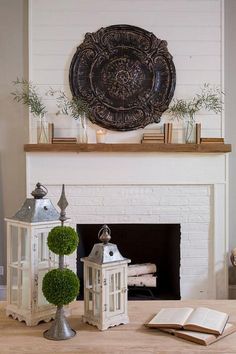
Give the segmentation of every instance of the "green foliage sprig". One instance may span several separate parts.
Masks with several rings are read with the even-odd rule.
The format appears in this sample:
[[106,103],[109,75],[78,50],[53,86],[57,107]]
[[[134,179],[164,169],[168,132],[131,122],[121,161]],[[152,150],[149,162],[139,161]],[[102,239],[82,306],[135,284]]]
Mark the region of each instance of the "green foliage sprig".
[[88,117],[90,113],[88,104],[82,98],[73,96],[72,98],[68,97],[64,91],[60,90],[53,90],[51,87],[50,89],[47,93],[48,95],[56,97],[58,110],[56,114],[58,115],[61,114],[70,115],[77,120],[84,112]]
[[173,119],[183,120],[195,120],[194,115],[203,108],[209,111],[213,111],[215,113],[219,113],[222,111],[223,107],[222,94],[224,93],[218,88],[213,88],[208,84],[204,84],[199,94],[196,94],[193,98],[188,100],[180,99],[174,99],[172,105],[168,108],[167,112],[171,115]]
[[49,232],[47,242],[49,249],[53,252],[58,255],[68,255],[74,252],[78,245],[79,240],[77,232],[71,227],[69,226],[56,226]]
[[78,295],[80,286],[79,280],[75,273],[69,269],[62,268],[64,269],[54,269],[50,271],[44,276],[42,286],[42,290],[44,295],[48,302],[57,306],[60,306],[68,304]]
[[11,93],[13,95],[13,99],[17,102],[20,102],[25,105],[29,107],[30,111],[35,117],[46,114],[47,113],[46,108],[42,101],[42,99],[39,95],[37,91],[37,88],[32,83],[25,79],[20,80],[18,77],[15,82],[13,80],[13,84],[17,87],[15,91]]

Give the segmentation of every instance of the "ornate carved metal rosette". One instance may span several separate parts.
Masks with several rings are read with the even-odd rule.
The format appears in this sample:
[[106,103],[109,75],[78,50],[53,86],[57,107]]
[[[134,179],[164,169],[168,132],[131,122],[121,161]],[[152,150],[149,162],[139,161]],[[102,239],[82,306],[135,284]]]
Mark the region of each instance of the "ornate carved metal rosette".
[[176,79],[175,70],[171,55],[167,49],[167,42],[159,39],[152,33],[137,27],[126,25],[115,25],[100,29],[94,33],[87,33],[83,42],[78,48],[71,62],[69,78],[72,94],[83,98],[89,105],[91,113],[91,121],[105,128],[120,131],[127,131],[145,127],[148,123],[159,122],[162,114],[168,107],[174,93]]

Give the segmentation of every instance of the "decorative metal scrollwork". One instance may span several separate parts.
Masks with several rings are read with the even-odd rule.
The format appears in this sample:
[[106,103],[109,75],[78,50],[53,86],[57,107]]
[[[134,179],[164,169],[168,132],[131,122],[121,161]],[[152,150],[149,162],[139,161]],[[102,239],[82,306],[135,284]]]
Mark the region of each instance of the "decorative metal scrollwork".
[[79,45],[71,63],[69,78],[72,95],[81,97],[88,103],[91,113],[91,121],[105,128],[118,131],[127,131],[142,128],[149,124],[154,122],[158,123],[162,114],[168,107],[174,93],[176,80],[175,67],[173,63],[171,54],[167,51],[167,42],[159,39],[152,33],[140,28],[128,25],[115,25],[100,29],[96,32],[86,34],[83,43]]

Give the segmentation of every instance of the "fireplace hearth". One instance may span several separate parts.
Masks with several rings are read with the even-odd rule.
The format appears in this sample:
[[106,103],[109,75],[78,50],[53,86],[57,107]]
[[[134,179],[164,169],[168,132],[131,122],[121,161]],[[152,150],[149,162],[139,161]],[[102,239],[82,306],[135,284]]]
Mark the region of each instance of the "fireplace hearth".
[[[156,274],[157,278],[156,287],[138,286],[128,286],[128,296],[129,300],[147,300],[180,299],[180,224],[109,224],[112,238],[111,242],[117,244],[120,251],[123,256],[131,259],[131,264],[150,263],[156,264],[157,270]],[[83,264],[80,260],[81,257],[88,256],[94,244],[99,242],[97,236],[102,224],[80,224],[76,226],[80,241],[77,251],[77,273],[80,279],[81,285],[80,296],[77,298],[83,300]]]

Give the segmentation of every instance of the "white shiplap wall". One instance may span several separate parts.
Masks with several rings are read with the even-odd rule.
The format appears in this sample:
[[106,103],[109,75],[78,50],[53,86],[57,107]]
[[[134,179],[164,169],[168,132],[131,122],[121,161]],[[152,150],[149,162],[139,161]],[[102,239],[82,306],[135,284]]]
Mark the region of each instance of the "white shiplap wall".
[[[82,42],[86,32],[93,32],[108,25],[124,23],[141,27],[154,33],[157,37],[167,40],[169,50],[173,56],[177,74],[177,82],[175,97],[190,97],[198,91],[201,85],[205,82],[223,87],[223,74],[222,70],[223,62],[223,0],[88,0],[30,0],[29,23],[30,79],[39,86],[40,92],[45,93],[50,86],[56,89],[62,88],[69,92],[68,72],[70,63],[77,46]],[[196,119],[203,124],[203,136],[224,136],[224,117],[210,112],[200,112]],[[75,123],[71,118],[55,116],[56,109],[55,100],[46,96],[45,100],[49,113],[49,117],[55,124],[57,135],[74,135]],[[108,132],[106,141],[121,142],[132,142],[140,140],[142,129],[134,132]],[[96,126],[89,124],[89,142],[94,142]],[[146,129],[153,128],[149,125]],[[180,128],[176,122],[176,127]]]

